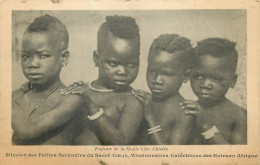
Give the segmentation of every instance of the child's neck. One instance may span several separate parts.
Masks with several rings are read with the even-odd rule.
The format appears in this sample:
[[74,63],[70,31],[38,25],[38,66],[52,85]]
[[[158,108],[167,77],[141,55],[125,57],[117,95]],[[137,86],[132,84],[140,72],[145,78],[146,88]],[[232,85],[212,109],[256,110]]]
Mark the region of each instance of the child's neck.
[[220,106],[229,100],[225,97],[222,98],[214,102],[210,103],[208,103],[198,100],[198,102],[200,105],[202,107],[206,109],[213,109],[218,106]]
[[32,89],[31,87],[32,92],[33,92],[37,93],[50,91],[57,87],[57,86],[62,84],[60,79],[56,79],[55,81],[52,81],[45,84],[32,84]]
[[172,101],[178,101],[183,100],[183,98],[178,91],[177,93],[170,96],[166,98],[160,99],[153,99],[154,102],[159,102],[157,103],[161,102],[159,103],[164,103],[170,100],[170,101],[174,100]]
[[128,91],[132,89],[129,85],[129,87],[127,87],[120,89],[114,89],[108,86],[106,85],[108,84],[103,83],[105,82],[100,79],[98,79],[92,82],[91,83],[92,87],[93,87],[99,90],[107,90],[117,92],[123,92]]

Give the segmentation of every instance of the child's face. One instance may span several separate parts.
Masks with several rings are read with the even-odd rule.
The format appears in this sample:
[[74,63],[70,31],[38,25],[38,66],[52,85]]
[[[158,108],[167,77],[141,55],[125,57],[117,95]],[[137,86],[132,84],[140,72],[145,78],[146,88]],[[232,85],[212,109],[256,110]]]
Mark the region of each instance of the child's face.
[[203,106],[208,106],[216,104],[221,100],[225,98],[225,94],[226,94],[229,88],[234,86],[236,81],[236,75],[233,70],[230,64],[231,60],[227,57],[225,57],[217,58],[210,55],[204,55],[199,57],[198,57],[196,61],[196,65],[192,71],[190,80],[192,89],[199,99],[200,104],[201,103],[205,105]]
[[22,56],[21,63],[23,72],[26,78],[29,79],[32,84],[45,85],[49,83],[58,79],[59,79],[59,74],[61,70],[62,65],[61,54],[60,49],[57,43],[52,39],[51,38],[49,34],[42,32],[26,32],[23,37],[22,46]]
[[149,55],[148,62],[147,75],[146,73],[147,82],[152,94],[154,100],[155,99],[160,100],[165,99],[173,95],[177,94],[185,78],[185,71],[184,71],[180,56],[180,52],[169,53],[165,51],[154,49],[153,48],[150,54]]
[[139,45],[136,41],[116,38],[110,35],[107,40],[107,44],[105,46],[104,44],[104,49],[102,53],[98,55],[94,56],[94,59],[97,64],[99,68],[99,78],[102,82],[105,87],[110,88],[117,90],[124,90],[128,88],[130,84],[134,81],[137,76],[139,68]]

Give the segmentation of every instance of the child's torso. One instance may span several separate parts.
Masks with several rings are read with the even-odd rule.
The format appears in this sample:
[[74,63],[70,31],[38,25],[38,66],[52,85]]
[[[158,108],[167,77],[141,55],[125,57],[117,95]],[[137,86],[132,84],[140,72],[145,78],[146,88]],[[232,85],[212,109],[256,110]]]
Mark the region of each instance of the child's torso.
[[120,119],[127,101],[129,97],[133,97],[130,91],[120,93],[114,92],[100,92],[94,91],[88,88],[89,95],[90,95],[92,99],[97,105],[100,109],[102,107],[104,111],[104,114],[116,127]]
[[[171,135],[173,127],[174,127],[174,123],[176,120],[176,119],[181,117],[183,115],[180,113],[183,113],[180,107],[180,102],[184,99],[180,97],[176,99],[171,99],[170,97],[167,101],[161,102],[152,102],[152,109],[154,122],[162,128],[162,131],[159,132],[160,136],[162,139],[162,140],[167,142],[169,139]],[[145,128],[143,125],[142,132],[142,137],[146,138],[145,139],[149,138],[150,135],[147,134],[147,127],[145,123]]]
[[[221,105],[214,107],[210,109],[205,109],[205,116],[207,116],[206,123],[210,125],[215,125],[223,137],[224,138],[229,142],[230,142],[231,134],[233,127],[235,123],[236,109],[237,111],[236,106],[232,105],[232,103],[228,102]],[[206,144],[208,144],[208,142],[202,139],[204,139],[203,137],[197,128],[194,129],[197,131],[193,131],[197,133],[195,140],[196,140],[200,139],[201,143]]]
[[[31,93],[30,91],[26,93],[22,93],[19,97],[16,97],[16,102],[18,102],[20,109],[21,110],[22,110],[25,115],[31,119],[36,119],[42,115],[49,112],[58,106],[66,96],[62,96],[59,89],[53,93],[47,97],[43,94],[36,95]],[[14,138],[13,137],[14,143],[24,145],[48,144],[57,145],[67,145],[71,144],[76,130],[76,122],[78,117],[76,114],[75,117],[71,120],[63,125],[54,130],[47,133],[37,138],[29,140],[21,140]],[[47,99],[44,102],[43,99]]]

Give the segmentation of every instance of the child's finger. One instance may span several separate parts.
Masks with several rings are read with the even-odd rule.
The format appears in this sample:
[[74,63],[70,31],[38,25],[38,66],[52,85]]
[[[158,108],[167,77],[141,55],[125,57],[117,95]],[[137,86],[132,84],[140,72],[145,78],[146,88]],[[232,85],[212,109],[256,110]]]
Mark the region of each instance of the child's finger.
[[198,109],[196,105],[194,104],[185,104],[187,105],[182,105],[181,108],[184,109],[189,109],[194,110]]
[[142,90],[133,90],[133,92],[137,93],[141,93]]
[[145,97],[146,96],[140,93],[132,93],[135,97],[138,96],[143,98],[144,100]]
[[81,90],[77,88],[76,88],[69,90],[61,93],[65,95],[72,94],[79,94],[79,90],[80,92]]
[[79,86],[83,86],[84,84],[85,83],[81,80],[77,82],[74,83],[77,84]]
[[82,95],[84,93],[80,90],[74,90],[69,93],[73,94],[77,94]]
[[133,94],[144,98],[145,98],[145,95],[144,95],[140,93],[137,93]]
[[144,98],[141,97],[137,95],[135,97],[141,102],[143,103],[144,102]]
[[71,86],[67,88],[65,88],[65,90],[60,91],[66,93],[68,92],[72,92],[71,91],[80,89],[80,87],[76,86]]
[[184,101],[180,103],[180,105],[193,104],[197,103],[196,102],[192,100],[184,100]]
[[183,112],[187,115],[196,115],[200,113],[201,112],[190,110],[186,110]]
[[61,92],[66,92],[71,90],[76,87],[72,85],[69,86],[69,87],[61,89]]
[[135,95],[135,97],[139,100],[143,102],[144,100],[144,98],[138,95]]
[[140,90],[136,91],[134,91],[133,94],[142,95],[142,91]]

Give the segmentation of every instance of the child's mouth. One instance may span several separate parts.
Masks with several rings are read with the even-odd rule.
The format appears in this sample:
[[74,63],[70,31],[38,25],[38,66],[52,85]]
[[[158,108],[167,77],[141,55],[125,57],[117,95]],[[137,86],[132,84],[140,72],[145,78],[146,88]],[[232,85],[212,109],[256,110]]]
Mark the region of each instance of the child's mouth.
[[206,93],[202,93],[198,95],[200,96],[200,97],[205,99],[206,98],[210,98],[212,96],[210,94]]
[[157,94],[161,93],[162,91],[162,89],[160,89],[152,88],[151,91],[152,93]]
[[33,73],[34,74],[29,74],[29,78],[33,80],[41,78],[43,76],[41,74]]
[[129,83],[125,80],[115,80],[115,82],[114,80],[115,84],[120,85],[125,85]]

